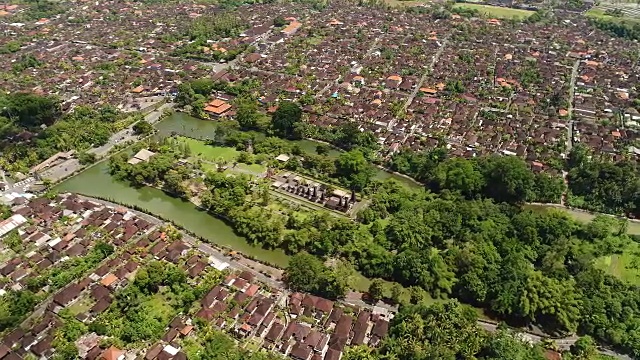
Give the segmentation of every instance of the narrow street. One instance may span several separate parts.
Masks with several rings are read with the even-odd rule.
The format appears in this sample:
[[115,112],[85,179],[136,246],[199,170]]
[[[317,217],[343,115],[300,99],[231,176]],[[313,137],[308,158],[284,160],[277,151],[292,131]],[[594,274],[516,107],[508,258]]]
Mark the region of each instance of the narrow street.
[[568,153],[572,150],[573,136],[573,117],[575,93],[576,78],[577,78],[580,60],[576,60],[573,65],[572,70],[570,81],[569,94],[569,105],[567,110],[568,114],[568,124],[567,128],[568,132],[567,137],[566,152]]
[[418,94],[419,90],[424,82],[427,78],[432,72],[434,68],[442,53],[447,46],[450,34],[447,34],[443,40],[443,42],[434,55],[430,64],[427,70],[423,74],[419,81],[405,103],[404,108],[405,112],[410,105]]
[[[567,155],[571,152],[573,144],[573,123],[574,125],[573,117],[575,93],[575,88],[578,71],[580,60],[576,60],[573,65],[571,74],[569,92],[569,103],[567,111],[567,130],[566,149],[565,151]],[[565,192],[561,195],[561,205],[565,207],[568,193],[568,172],[563,170],[562,172],[563,180],[566,186]]]

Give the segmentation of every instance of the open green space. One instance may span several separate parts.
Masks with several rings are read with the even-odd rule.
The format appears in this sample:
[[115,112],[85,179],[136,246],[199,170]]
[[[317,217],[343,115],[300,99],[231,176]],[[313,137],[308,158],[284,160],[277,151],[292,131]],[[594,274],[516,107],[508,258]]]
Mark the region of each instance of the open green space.
[[9,260],[15,256],[15,254],[12,250],[8,249],[6,249],[1,251],[0,252],[0,263],[2,263]]
[[[218,161],[217,157],[224,159],[234,160],[238,153],[234,148],[210,146],[203,142],[193,139],[200,139],[204,140],[211,139],[216,135],[217,122],[198,119],[182,112],[176,112],[160,122],[154,125],[158,130],[159,136],[166,136],[177,135],[184,139],[189,143],[194,155],[202,153],[202,158],[209,161]],[[385,180],[391,178],[397,181],[407,188],[421,188],[422,186],[406,178],[383,170],[376,167],[374,170],[374,178],[377,180]],[[298,145],[303,152],[312,154],[316,154],[316,147],[322,143],[307,139],[301,140],[290,140],[293,144]],[[337,158],[341,154],[341,150],[331,147],[327,156],[333,159]],[[251,169],[257,169],[256,166]]]
[[269,192],[276,197],[296,204],[302,208],[308,211],[320,211],[329,213],[335,216],[342,217],[346,217],[343,213],[326,208],[319,204],[309,201],[300,198],[285,191],[279,190],[272,190]]
[[[179,142],[188,145],[192,156],[206,161],[203,166],[206,170],[215,171],[216,167],[213,163],[223,162],[228,164],[234,162],[240,153],[241,152],[232,147],[214,146],[208,144],[204,141],[181,136],[177,137]],[[226,172],[233,173],[245,173],[251,175],[257,175],[266,172],[266,166],[259,164],[252,164],[238,163],[235,168],[229,168]]]
[[238,163],[236,167],[237,169],[242,171],[246,173],[256,174],[260,174],[265,172],[266,170],[266,166],[259,164],[250,164]]
[[425,3],[429,3],[431,1],[425,0],[385,0],[384,2],[392,6],[403,7],[408,7],[417,6]]
[[477,10],[482,13],[489,17],[492,17],[504,19],[521,18],[525,18],[533,14],[533,11],[518,9],[511,8],[477,4],[462,3],[458,3],[453,6],[459,8],[464,8]]
[[[606,14],[606,10],[599,8],[593,8],[585,12],[585,16],[593,18],[606,20],[616,22],[640,23],[640,18],[638,18],[627,16],[623,16],[619,17]],[[621,6],[620,9],[624,11],[624,6]]]
[[181,143],[186,143],[191,150],[192,155],[212,162],[222,161],[229,162],[235,160],[239,153],[235,148],[229,147],[210,146],[203,141],[197,140],[190,138],[181,136],[178,138]]
[[71,305],[70,305],[68,309],[70,313],[74,316],[87,312],[93,306],[94,302],[90,299],[88,297],[84,297],[82,298]]
[[[524,207],[534,210],[539,211],[544,211],[548,209],[557,209],[565,212],[571,216],[574,219],[581,222],[589,222],[595,218],[598,214],[589,213],[589,212],[564,208],[549,205],[529,204]],[[628,226],[627,233],[631,235],[640,235],[640,222],[634,221],[629,221]]]
[[640,244],[633,242],[620,254],[616,254],[598,258],[595,263],[596,267],[622,280],[636,285],[640,285]]
[[150,312],[154,314],[154,317],[160,317],[164,320],[164,323],[168,323],[175,314],[175,311],[171,304],[172,303],[170,298],[173,294],[167,291],[162,291],[155,294],[148,299],[145,303],[146,307]]

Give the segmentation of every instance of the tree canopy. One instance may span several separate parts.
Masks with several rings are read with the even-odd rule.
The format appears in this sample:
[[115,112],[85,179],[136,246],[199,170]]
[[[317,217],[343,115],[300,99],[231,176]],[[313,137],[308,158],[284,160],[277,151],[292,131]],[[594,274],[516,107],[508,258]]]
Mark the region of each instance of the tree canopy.
[[479,328],[476,321],[477,315],[473,309],[454,301],[450,301],[429,306],[421,305],[404,306],[392,321],[388,338],[383,343],[379,350],[374,353],[372,359],[388,359],[392,358],[400,360],[427,359],[443,359],[447,360],[464,359],[497,359],[544,360],[542,348],[535,346],[531,346],[519,340],[512,334],[504,331],[500,331],[494,334],[490,334]]
[[301,122],[302,114],[302,109],[295,103],[288,101],[284,101],[279,103],[278,107],[272,116],[272,125],[274,130],[278,136],[289,138],[295,137],[295,125]]
[[305,252],[302,252],[291,257],[285,273],[285,280],[288,286],[293,290],[313,293],[331,299],[336,299],[344,296],[348,288],[347,279],[341,276],[334,270],[323,265],[321,261],[315,257]]
[[51,125],[61,114],[60,102],[57,98],[50,96],[42,96],[29,93],[13,93],[15,94],[4,95],[0,96],[0,116],[6,117],[15,122],[19,126],[27,128],[36,127],[42,125]]
[[373,175],[373,169],[365,158],[363,153],[359,150],[353,150],[341,154],[336,161],[336,174],[340,179],[340,181],[351,189],[359,191],[364,189],[370,182]]
[[568,177],[570,193],[568,199],[570,205],[588,209],[594,211],[611,213],[615,214],[636,215],[640,213],[638,206],[640,202],[640,175],[637,163],[626,160],[614,162],[596,157],[590,156],[589,151],[583,146],[579,145],[573,148],[570,154],[569,161],[570,168]]

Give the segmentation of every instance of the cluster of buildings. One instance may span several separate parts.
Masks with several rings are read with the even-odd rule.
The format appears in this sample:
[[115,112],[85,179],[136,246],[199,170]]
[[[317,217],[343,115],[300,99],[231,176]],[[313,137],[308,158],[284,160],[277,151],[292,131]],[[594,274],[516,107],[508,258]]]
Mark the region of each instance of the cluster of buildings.
[[[18,360],[32,355],[42,359],[50,359],[56,355],[55,339],[66,320],[60,317],[61,311],[88,325],[111,307],[118,293],[133,281],[138,270],[152,259],[175,264],[185,270],[188,282],[196,287],[210,271],[225,271],[230,264],[209,256],[185,241],[176,239],[156,224],[141,218],[125,208],[105,206],[72,194],[64,194],[55,198],[15,199],[12,210],[14,214],[0,224],[1,237],[15,231],[23,242],[23,250],[19,255],[2,248],[3,255],[11,255],[0,268],[4,280],[0,296],[10,290],[19,291],[29,287],[29,279],[46,273],[72,259],[86,257],[98,241],[112,245],[116,250],[87,273],[59,287],[47,282],[40,291],[49,296],[25,323],[5,334],[0,343],[0,359]],[[347,345],[362,345],[377,346],[387,333],[392,314],[345,306],[313,295],[291,292],[259,282],[251,271],[230,272],[217,284],[213,286],[190,312],[177,315],[166,327],[164,335],[154,343],[143,348],[125,349],[105,345],[105,336],[90,332],[83,334],[75,343],[80,358],[91,360],[121,360],[135,358],[150,360],[185,360],[187,356],[183,347],[185,339],[198,336],[199,324],[209,324],[231,335],[254,350],[263,349],[301,360],[339,360]]]
[[637,142],[638,95],[634,85],[638,79],[638,55],[626,49],[632,44],[597,30],[591,31],[586,18],[559,14],[556,23],[522,23],[515,28],[499,21],[468,19],[455,15],[449,20],[424,21],[424,16],[332,3],[326,11],[312,13],[297,9],[289,13],[291,20],[302,24],[296,33],[283,38],[266,36],[261,41],[265,46],[248,55],[237,69],[228,72],[235,79],[254,79],[261,82],[260,96],[267,109],[282,99],[302,101],[308,122],[322,126],[335,126],[348,121],[357,121],[361,129],[373,131],[389,154],[405,148],[420,150],[444,142],[453,155],[469,157],[496,153],[521,156],[526,159],[537,169],[547,169],[565,156],[573,144],[584,143],[598,153],[618,159],[632,152]]
[[52,200],[45,197],[28,200],[20,196],[13,200],[12,216],[0,224],[2,236],[7,236],[11,232],[15,232],[21,240],[21,253],[17,254],[4,243],[2,251],[5,257],[11,257],[0,269],[0,274],[5,277],[0,292],[11,290],[17,291],[26,288],[29,281],[46,271],[60,265],[71,258],[85,256],[92,249],[96,242],[103,239],[116,247],[123,244],[135,235],[143,232],[150,228],[151,224],[134,216],[125,209],[109,209],[95,203],[81,200],[76,195],[60,196]]
[[[134,237],[152,230],[154,225],[123,208],[110,208],[94,202],[84,200],[73,194],[64,194],[53,199],[39,198],[30,200],[20,197],[14,199],[12,210],[14,215],[0,224],[4,237],[10,232],[16,232],[22,241],[22,253],[12,253],[0,268],[4,280],[0,297],[10,290],[19,291],[30,287],[29,280],[63,267],[65,262],[84,257],[92,250],[97,242],[101,241],[117,248],[126,244]],[[61,309],[74,307],[82,309],[75,314],[79,321],[88,321],[107,309],[113,299],[113,293],[130,280],[138,265],[129,252],[122,252],[111,258],[107,258],[93,272],[82,279],[65,285],[59,289],[53,284],[45,283],[41,289],[35,289],[45,295],[52,294],[51,300],[44,304],[42,315],[28,322],[29,327],[18,327],[6,335],[0,345],[0,359],[20,359],[30,354],[40,358],[50,358],[55,351],[53,345],[56,330],[64,323],[56,315]],[[6,254],[11,250],[4,248],[2,252]]]
[[[8,60],[0,64],[0,72],[5,74],[0,81],[1,87],[13,91],[29,91],[44,94],[56,94],[64,100],[64,108],[69,109],[77,104],[114,105],[125,111],[140,110],[152,105],[160,97],[176,93],[178,83],[207,76],[211,73],[210,66],[205,66],[197,61],[171,55],[180,45],[180,39],[171,41],[164,36],[169,33],[182,34],[192,20],[201,15],[212,14],[213,10],[193,4],[175,5],[164,5],[156,4],[152,7],[139,3],[126,4],[115,1],[107,1],[103,3],[88,5],[81,2],[72,6],[63,14],[51,19],[42,19],[29,23],[14,23],[11,16],[4,17],[0,27],[4,35],[0,42],[0,46],[12,41],[18,41],[21,47],[18,52],[2,55]],[[32,66],[17,72],[14,65],[23,61],[26,55],[32,56],[37,62],[37,66]]]
[[[171,262],[184,268],[194,286],[209,268],[215,267],[223,271],[229,264],[211,260],[181,240],[171,240],[162,228],[136,216],[125,208],[114,208],[84,200],[73,194],[65,194],[55,199],[39,198],[29,201],[16,199],[13,210],[15,214],[0,225],[3,232],[18,231],[25,245],[25,253],[17,255],[3,265],[0,272],[10,281],[3,283],[2,295],[10,289],[17,291],[26,287],[29,278],[60,265],[72,258],[83,257],[90,251],[97,241],[102,241],[115,247],[115,253],[100,263],[89,274],[58,289],[51,288],[47,285],[41,290],[53,294],[35,314],[40,314],[5,335],[0,343],[0,359],[21,359],[30,354],[42,359],[48,359],[55,355],[54,341],[57,331],[65,322],[57,315],[64,309],[78,320],[88,324],[110,307],[117,292],[127,286],[134,278],[137,270],[149,259]],[[75,344],[82,359],[121,360],[143,350],[122,350],[112,346],[103,348],[100,344],[103,337],[93,333],[83,335]],[[169,344],[176,338],[170,332],[162,338],[166,344],[150,359],[186,359],[185,353]],[[168,326],[184,336],[188,336],[195,327],[190,323],[180,325],[180,319],[176,317]]]
[[259,285],[254,282],[253,274],[245,271],[238,274],[231,274],[209,291],[201,301],[201,307],[196,317],[230,333],[240,340],[254,345],[256,349],[261,348],[277,352],[298,360],[339,360],[347,345],[363,345],[376,346],[388,334],[390,315],[383,313],[373,313],[368,310],[342,306],[327,299],[308,294],[284,292]]
[[[494,19],[466,18],[454,14],[451,18],[425,21],[425,15],[332,1],[324,10],[283,4],[254,4],[250,11],[230,10],[225,16],[231,16],[241,29],[226,38],[214,37],[186,55],[179,50],[190,45],[189,26],[196,21],[216,19],[224,10],[209,6],[186,3],[176,5],[106,2],[91,7],[83,3],[57,18],[21,25],[2,23],[0,28],[7,34],[0,43],[21,39],[21,50],[7,55],[8,60],[0,65],[2,87],[12,90],[24,90],[61,95],[70,107],[77,103],[115,104],[126,110],[144,107],[149,97],[175,94],[179,83],[204,77],[232,83],[249,79],[259,81],[258,93],[267,110],[283,99],[302,101],[308,122],[327,127],[355,120],[362,130],[372,130],[389,154],[407,147],[418,151],[444,141],[453,154],[468,157],[497,153],[521,156],[546,168],[556,159],[564,157],[575,143],[584,143],[597,152],[619,159],[636,146],[638,113],[638,59],[631,43],[591,28],[586,17],[558,11],[552,21],[522,23],[514,26]],[[211,117],[233,116],[232,102],[219,93],[204,108]],[[240,50],[245,49],[235,60],[214,64],[207,54]],[[14,66],[28,54],[40,64],[14,73]],[[284,26],[275,27],[275,18],[286,20]]]
[[[327,185],[308,180],[294,173],[288,172],[284,172],[277,174],[267,174],[272,181],[271,186],[275,191],[286,192],[303,200],[320,204],[332,210],[348,213],[357,202],[354,191],[350,193],[344,190],[338,189],[330,189]],[[285,156],[288,161],[288,156],[280,154],[279,158]]]
[[[584,142],[597,151],[619,157],[637,140],[637,133],[632,129],[638,116],[632,100],[637,94],[631,84],[636,82],[637,56],[622,49],[627,46],[623,40],[610,41],[610,36],[598,31],[585,32],[586,21],[578,17],[569,17],[555,24],[522,24],[515,30],[503,24],[479,19],[469,20],[456,16],[449,20],[426,22],[412,15],[392,16],[386,11],[352,8],[337,20],[331,11],[305,18],[301,30],[295,35],[271,47],[256,61],[239,70],[239,78],[254,77],[263,82],[264,99],[299,99],[307,93],[313,93],[316,102],[305,107],[310,122],[325,126],[335,126],[344,121],[357,121],[363,130],[372,130],[391,153],[407,147],[417,150],[445,141],[453,154],[468,157],[493,153],[523,156],[532,163],[543,164],[564,156],[572,144]],[[591,69],[591,90],[583,92],[583,69]],[[586,114],[584,102],[587,97],[599,105]],[[599,143],[589,137],[597,134],[605,138]],[[628,121],[614,121],[615,115]]]

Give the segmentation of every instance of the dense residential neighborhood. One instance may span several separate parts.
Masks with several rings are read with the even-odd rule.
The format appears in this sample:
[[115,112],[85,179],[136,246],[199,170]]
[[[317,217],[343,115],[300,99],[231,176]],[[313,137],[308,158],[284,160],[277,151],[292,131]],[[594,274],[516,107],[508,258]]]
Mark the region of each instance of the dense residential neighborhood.
[[[7,33],[22,45],[3,64],[3,87],[9,90],[31,91],[62,96],[66,109],[79,104],[114,104],[123,109],[141,109],[158,100],[154,96],[176,95],[179,83],[207,76],[233,84],[249,80],[257,81],[260,100],[266,109],[284,99],[303,100],[309,123],[329,126],[355,120],[361,129],[372,131],[391,154],[405,147],[417,150],[431,147],[443,140],[454,155],[469,157],[495,153],[516,154],[543,168],[556,167],[554,159],[567,156],[572,144],[584,143],[594,150],[617,159],[627,153],[635,154],[636,131],[632,130],[640,116],[636,105],[637,57],[630,42],[620,39],[608,41],[611,36],[600,31],[583,31],[588,25],[584,18],[569,16],[553,23],[545,21],[514,25],[502,20],[478,18],[466,19],[458,15],[433,21],[420,20],[426,15],[332,3],[320,12],[304,5],[294,8],[278,4],[253,5],[250,12],[236,11],[219,21],[234,22],[229,34],[211,34],[211,39],[186,55],[176,52],[190,44],[181,35],[195,31],[184,26],[192,21],[207,21],[220,10],[197,5],[160,5],[152,7],[105,2],[95,6],[74,8],[60,17],[29,24],[3,24]],[[206,105],[204,111],[215,117],[231,114],[228,97]],[[226,54],[240,48],[246,50],[228,63],[217,65],[204,61],[213,54]],[[16,65],[25,61],[27,56],[38,64],[17,71]],[[275,27],[273,18],[283,17],[286,27]],[[96,40],[97,33],[110,34]]]
[[594,360],[640,358],[640,222],[640,145],[639,134],[640,15],[633,3],[581,0],[541,1],[251,0],[24,1],[0,4],[0,205],[0,359],[227,360],[536,359]]
[[[40,198],[28,201],[23,198],[16,199],[12,216],[1,224],[3,231],[15,232],[21,241],[21,251],[1,268],[0,272],[8,281],[3,283],[3,293],[31,289],[41,276],[55,269],[68,269],[66,264],[86,257],[96,243],[110,247],[113,253],[82,272],[74,272],[75,277],[69,284],[59,288],[54,284],[43,287],[40,292],[53,295],[36,306],[40,309],[22,325],[5,335],[0,353],[3,359],[22,358],[29,354],[50,359],[59,349],[54,345],[57,332],[70,321],[88,324],[99,320],[126,287],[136,279],[138,271],[150,262],[157,261],[175,264],[186,273],[188,284],[197,284],[209,274],[215,274],[220,281],[205,292],[192,312],[172,318],[161,338],[149,348],[120,349],[115,346],[102,346],[104,337],[88,331],[75,341],[79,357],[86,359],[115,359],[142,356],[146,359],[178,359],[186,357],[180,350],[185,339],[196,337],[204,323],[258,346],[299,359],[339,359],[347,344],[376,346],[386,336],[392,314],[345,306],[310,294],[292,293],[280,288],[272,288],[254,280],[254,273],[229,271],[229,264],[215,260],[177,237],[174,231],[145,221],[124,207],[112,208],[68,193],[52,199]],[[14,250],[5,248],[3,257]]]

